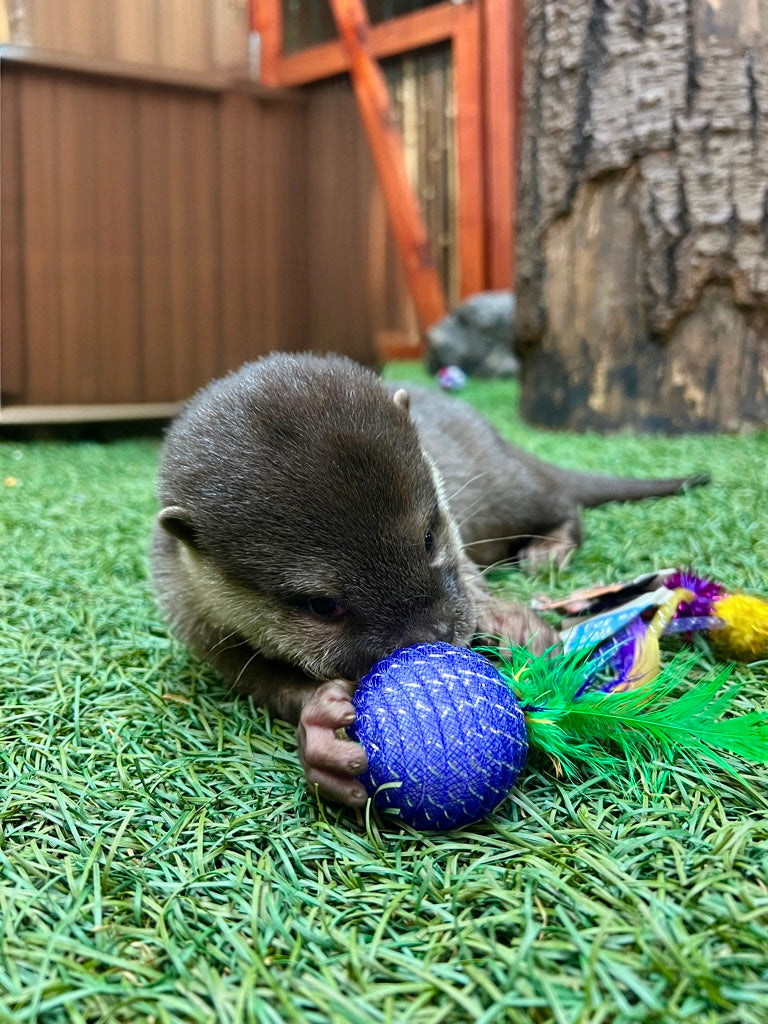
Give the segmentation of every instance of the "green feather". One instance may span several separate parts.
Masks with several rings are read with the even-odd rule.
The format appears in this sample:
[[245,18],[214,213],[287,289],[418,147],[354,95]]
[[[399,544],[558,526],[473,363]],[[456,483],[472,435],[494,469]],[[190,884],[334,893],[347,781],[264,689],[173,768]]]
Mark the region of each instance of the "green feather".
[[697,656],[679,655],[654,679],[632,691],[606,693],[590,688],[579,694],[589,673],[589,653],[533,658],[525,649],[514,649],[502,655],[496,650],[484,651],[501,661],[500,671],[513,688],[526,716],[530,745],[549,755],[568,777],[578,774],[580,766],[599,773],[615,769],[619,763],[627,763],[645,776],[653,761],[661,755],[669,759],[678,753],[704,771],[712,763],[733,773],[737,770],[721,755],[732,754],[757,763],[768,763],[768,712],[758,711],[726,717],[741,687],[728,683],[731,672],[729,666],[706,675],[681,694],[675,693],[697,665]]

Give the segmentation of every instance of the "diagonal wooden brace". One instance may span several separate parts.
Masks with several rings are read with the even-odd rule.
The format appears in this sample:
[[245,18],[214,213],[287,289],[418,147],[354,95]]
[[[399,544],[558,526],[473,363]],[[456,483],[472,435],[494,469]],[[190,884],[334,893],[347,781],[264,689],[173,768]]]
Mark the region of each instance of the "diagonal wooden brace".
[[368,45],[369,22],[364,0],[328,0],[349,62],[349,71],[361,118],[371,150],[385,202],[388,217],[403,265],[407,283],[422,333],[446,315],[446,303],[444,293],[432,256],[428,236],[417,198],[408,178],[401,139],[395,120],[384,76]]

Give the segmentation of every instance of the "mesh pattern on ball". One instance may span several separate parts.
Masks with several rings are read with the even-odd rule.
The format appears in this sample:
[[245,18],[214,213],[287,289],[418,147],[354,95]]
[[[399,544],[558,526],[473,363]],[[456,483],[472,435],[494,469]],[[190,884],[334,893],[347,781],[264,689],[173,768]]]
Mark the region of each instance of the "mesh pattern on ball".
[[[358,718],[349,733],[363,744],[369,757],[369,769],[360,779],[379,808],[399,811],[400,819],[419,829],[450,829],[478,820],[491,811],[508,793],[525,761],[528,745],[524,716],[513,693],[490,662],[477,653],[444,643],[419,645],[398,651],[377,664],[359,685],[354,701]],[[398,782],[400,786],[377,792],[383,784]]]

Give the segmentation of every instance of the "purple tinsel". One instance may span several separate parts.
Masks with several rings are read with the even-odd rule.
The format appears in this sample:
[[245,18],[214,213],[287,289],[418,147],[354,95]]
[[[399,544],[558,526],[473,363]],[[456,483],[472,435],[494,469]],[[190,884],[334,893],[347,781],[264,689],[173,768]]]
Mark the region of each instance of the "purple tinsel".
[[610,668],[614,677],[600,688],[605,692],[609,692],[619,685],[630,681],[630,674],[633,668],[639,648],[643,642],[647,631],[645,624],[639,616],[616,635],[614,639],[615,649],[610,662]]
[[665,580],[663,585],[672,591],[681,587],[690,590],[694,595],[694,599],[689,602],[681,602],[677,611],[678,617],[688,617],[709,616],[713,614],[713,603],[724,596],[726,591],[719,583],[696,575],[690,570],[684,569],[674,573]]
[[630,680],[630,676],[639,648],[645,638],[647,627],[639,615],[596,651],[592,658],[593,667],[574,698],[580,697],[586,690],[593,689],[608,693],[620,685]]

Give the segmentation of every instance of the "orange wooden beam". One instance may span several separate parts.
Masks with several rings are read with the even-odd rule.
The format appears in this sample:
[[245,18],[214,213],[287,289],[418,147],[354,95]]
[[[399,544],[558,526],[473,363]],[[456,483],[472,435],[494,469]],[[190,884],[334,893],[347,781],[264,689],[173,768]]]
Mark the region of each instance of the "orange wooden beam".
[[371,150],[385,201],[388,216],[403,265],[406,279],[421,329],[425,331],[445,315],[446,305],[442,287],[432,258],[429,241],[420,208],[407,174],[401,139],[394,118],[384,77],[370,50],[370,25],[363,0],[328,0],[348,59],[349,71],[361,118]]
[[[329,0],[331,7],[362,9],[365,26],[366,49],[370,62],[450,39],[453,51],[458,177],[458,254],[462,297],[486,288],[509,288],[514,282],[514,235],[518,116],[521,89],[523,0],[471,0],[462,4],[439,4],[371,27],[361,0]],[[282,55],[282,17],[280,0],[251,0],[252,27],[260,33],[262,44],[262,81],[272,85],[299,85],[346,72],[352,63],[344,37],[291,55]]]
[[485,120],[486,227],[487,287],[495,289],[508,289],[512,287],[514,272],[514,249],[513,226],[516,175],[514,134],[518,119],[520,83],[519,78],[520,54],[517,50],[523,31],[517,20],[522,14],[522,3],[518,0],[484,0],[483,29]]
[[[369,27],[368,43],[372,57],[380,59],[417,49],[452,39],[459,16],[459,8],[452,4],[430,7]],[[348,59],[342,43],[334,40],[302,50],[298,53],[283,56],[280,62],[280,84],[286,86],[305,84],[346,72],[348,67]],[[257,4],[261,0],[251,0]]]
[[456,7],[457,18],[453,39],[454,85],[456,112],[458,178],[458,219],[460,278],[460,293],[462,298],[486,288],[484,148],[483,135],[482,43],[480,5],[476,3]]
[[510,171],[511,179],[510,193],[512,200],[510,215],[511,245],[512,260],[511,269],[511,286],[515,288],[516,274],[517,210],[517,201],[522,133],[523,88],[525,9],[525,0],[511,0],[513,9],[512,16],[511,79],[512,94],[511,105],[513,121],[510,134],[512,147]]
[[250,31],[258,33],[261,47],[260,54],[259,78],[262,83],[269,86],[277,86],[281,84],[280,78],[282,59],[282,45],[283,29],[281,0],[250,0],[249,11]]

